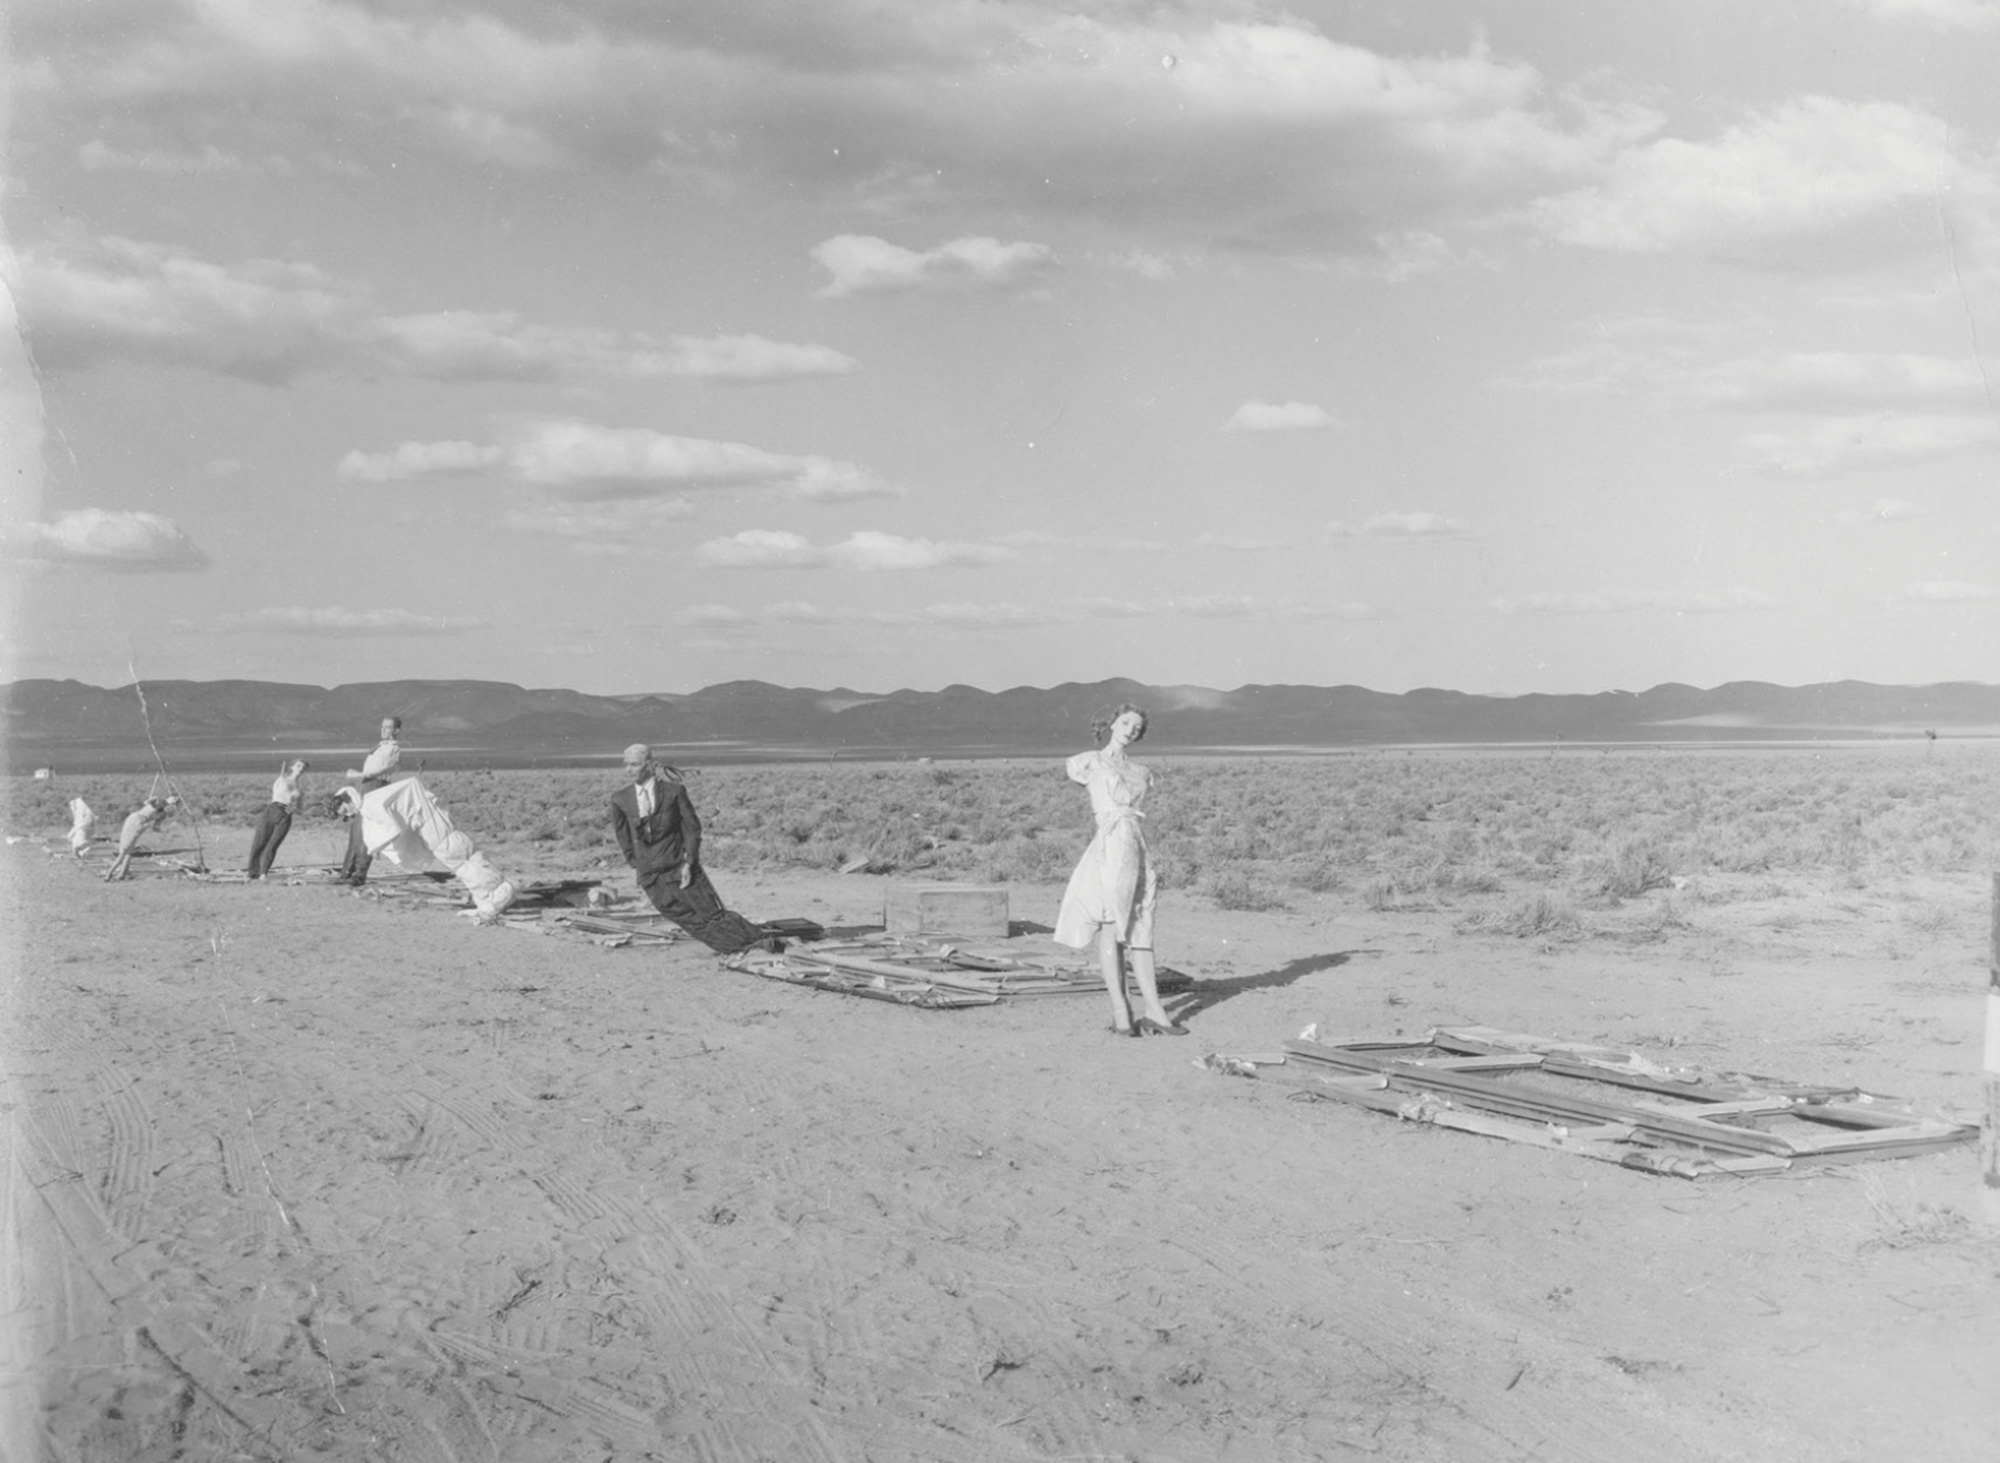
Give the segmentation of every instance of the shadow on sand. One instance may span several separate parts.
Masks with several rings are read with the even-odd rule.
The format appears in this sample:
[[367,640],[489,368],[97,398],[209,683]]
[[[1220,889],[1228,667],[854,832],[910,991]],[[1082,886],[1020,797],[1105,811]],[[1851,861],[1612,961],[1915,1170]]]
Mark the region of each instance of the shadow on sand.
[[1357,957],[1381,953],[1372,949],[1356,949],[1300,957],[1270,971],[1215,980],[1198,980],[1190,990],[1174,998],[1178,1003],[1173,1012],[1176,1020],[1182,1021],[1206,1011],[1233,997],[1250,991],[1287,986],[1307,976],[1343,966]]

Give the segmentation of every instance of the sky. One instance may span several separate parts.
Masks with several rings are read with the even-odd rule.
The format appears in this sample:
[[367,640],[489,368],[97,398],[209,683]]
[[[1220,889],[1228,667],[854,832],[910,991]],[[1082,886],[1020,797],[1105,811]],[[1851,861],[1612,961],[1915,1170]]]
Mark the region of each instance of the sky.
[[602,693],[679,692],[736,679],[874,691],[1131,679],[1161,685],[1344,684],[1521,695],[1730,682],[1999,680],[2000,0],[1317,0],[1053,5],[1017,0],[11,0],[0,116],[0,679],[493,680]]

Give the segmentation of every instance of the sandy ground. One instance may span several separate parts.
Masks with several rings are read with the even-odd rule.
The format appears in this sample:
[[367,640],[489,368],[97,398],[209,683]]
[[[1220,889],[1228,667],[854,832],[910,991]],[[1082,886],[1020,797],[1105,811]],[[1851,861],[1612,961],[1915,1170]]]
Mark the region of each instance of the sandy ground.
[[[30,840],[0,852],[15,934],[5,941],[0,1458],[14,1460],[854,1460],[1512,1460],[1986,1463],[2000,1454],[2000,1243],[1978,1222],[1976,1149],[1749,1180],[1675,1180],[1390,1119],[1197,1068],[1204,1053],[1270,1051],[1307,1024],[1355,1038],[1471,1021],[1804,1080],[1856,1083],[1970,1117],[1977,1102],[1986,892],[1969,884],[1714,902],[1627,936],[1551,944],[1458,932],[1459,910],[1369,911],[1332,896],[1257,915],[1167,896],[1161,958],[1194,976],[1188,1039],[1114,1040],[1097,995],[928,1012],[795,988],[726,969],[697,947],[610,949],[512,931],[320,884],[222,885],[156,875],[110,886]],[[879,923],[882,880],[719,871],[722,892],[752,916]],[[1015,888],[1016,920],[1050,922],[1059,890]],[[325,828],[294,833],[286,864],[334,859]],[[208,830],[210,860],[233,864],[248,834]]]

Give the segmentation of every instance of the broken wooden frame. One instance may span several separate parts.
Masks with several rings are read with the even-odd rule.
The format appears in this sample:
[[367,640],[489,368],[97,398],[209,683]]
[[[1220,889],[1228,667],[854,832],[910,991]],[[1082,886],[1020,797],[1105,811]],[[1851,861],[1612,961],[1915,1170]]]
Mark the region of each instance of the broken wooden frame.
[[[778,954],[751,951],[732,958],[734,965],[765,977],[840,993],[929,1008],[948,1008],[993,1004],[1005,998],[1102,992],[1104,983],[1094,962],[1058,955],[1013,951],[988,943],[970,948],[947,941],[918,939],[886,933],[856,939],[795,945]],[[1193,982],[1179,971],[1158,971],[1161,991],[1185,990]]]
[[1526,1143],[1650,1172],[1691,1178],[1775,1173],[1803,1164],[1914,1156],[1974,1140],[1977,1127],[1918,1114],[1897,1100],[1848,1087],[1802,1084],[1751,1075],[1656,1065],[1635,1053],[1476,1026],[1434,1029],[1424,1040],[1320,1041],[1308,1034],[1286,1044],[1282,1057],[1209,1058],[1211,1070],[1289,1079],[1308,1092],[1419,1122]]

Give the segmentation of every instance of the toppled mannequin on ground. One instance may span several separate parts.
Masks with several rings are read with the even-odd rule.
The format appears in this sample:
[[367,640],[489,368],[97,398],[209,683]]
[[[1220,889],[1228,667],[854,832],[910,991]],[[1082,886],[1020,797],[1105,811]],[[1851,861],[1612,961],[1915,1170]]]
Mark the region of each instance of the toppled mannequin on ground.
[[379,855],[400,868],[421,867],[433,858],[446,865],[473,897],[475,919],[481,923],[493,923],[512,902],[517,891],[459,829],[420,778],[412,775],[370,792],[360,798],[360,812],[353,820],[367,860]]
[[700,863],[701,825],[679,773],[654,761],[650,746],[636,743],[623,752],[623,768],[631,783],[615,792],[611,800],[611,826],[624,858],[635,871],[637,882],[657,910],[690,935],[724,956],[755,948],[779,952],[784,943],[741,915],[726,909]]
[[145,834],[163,825],[180,801],[176,795],[153,796],[127,817],[122,825],[117,853],[103,877],[107,882],[130,879],[130,863],[139,841]]

